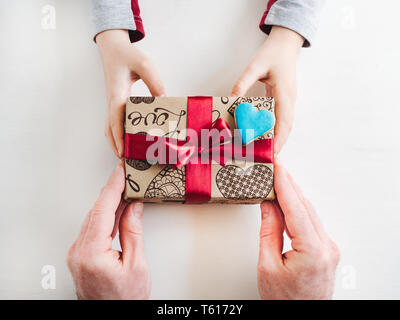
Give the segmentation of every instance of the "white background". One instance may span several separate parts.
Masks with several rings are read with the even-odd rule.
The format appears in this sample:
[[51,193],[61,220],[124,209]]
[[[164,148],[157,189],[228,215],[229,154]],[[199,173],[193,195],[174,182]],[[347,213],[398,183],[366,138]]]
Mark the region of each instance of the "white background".
[[[88,1],[12,1],[0,0],[0,143],[0,298],[63,299],[75,298],[72,281],[65,262],[66,252],[78,233],[81,223],[117,161],[103,136],[106,103],[102,69],[96,46],[93,42]],[[334,1],[330,0],[322,14],[318,40],[312,48],[302,50],[298,66],[298,97],[295,122],[291,137],[280,156],[315,206],[328,231],[341,248],[342,258],[337,273],[335,298],[400,298],[400,252],[398,248],[400,220],[399,143],[399,84],[400,50],[398,18],[400,3],[394,0]],[[144,218],[145,245],[153,280],[152,298],[229,298],[258,299],[256,272],[260,218],[258,206],[221,205],[186,206],[182,205],[147,205]],[[202,95],[228,95],[235,81],[266,36],[257,28],[267,0],[168,0],[140,1],[147,37],[138,44],[155,62],[166,86],[167,94],[173,96]],[[45,264],[56,267],[56,289],[43,290],[41,269]],[[43,5],[54,5],[56,12],[56,30],[42,29]],[[138,95],[148,94],[143,85],[136,85],[131,93]],[[251,90],[250,95],[263,95],[263,88],[260,84]]]

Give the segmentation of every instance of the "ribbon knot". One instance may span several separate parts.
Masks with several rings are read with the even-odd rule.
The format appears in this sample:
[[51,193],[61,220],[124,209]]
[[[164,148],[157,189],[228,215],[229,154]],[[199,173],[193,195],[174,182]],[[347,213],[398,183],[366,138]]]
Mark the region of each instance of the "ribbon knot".
[[[227,160],[225,156],[221,156],[221,151],[224,151],[224,144],[232,142],[233,136],[228,124],[223,118],[218,118],[208,129],[204,128],[207,134],[205,147],[203,144],[197,145],[199,139],[196,137],[190,137],[190,141],[183,145],[179,145],[176,141],[165,140],[165,142],[167,149],[174,149],[177,153],[177,161],[174,167],[176,168],[180,168],[186,165],[190,162],[195,163],[199,163],[204,162],[209,163],[212,159],[224,166]],[[192,139],[198,139],[194,143],[190,143]],[[217,141],[214,141],[216,136]]]

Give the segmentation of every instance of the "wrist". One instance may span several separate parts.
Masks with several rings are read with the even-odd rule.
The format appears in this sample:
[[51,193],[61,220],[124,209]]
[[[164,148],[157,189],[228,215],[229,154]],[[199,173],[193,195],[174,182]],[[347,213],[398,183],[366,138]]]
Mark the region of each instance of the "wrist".
[[273,26],[269,35],[266,41],[268,44],[275,46],[280,49],[281,53],[293,53],[297,55],[302,47],[304,42],[304,38],[296,32],[290,29],[284,27],[278,26]]
[[109,29],[111,30],[106,30],[100,33],[96,36],[96,43],[97,43],[100,50],[104,49],[102,48],[113,47],[123,44],[123,45],[127,44],[131,44],[129,37],[129,34],[127,30],[119,29]]

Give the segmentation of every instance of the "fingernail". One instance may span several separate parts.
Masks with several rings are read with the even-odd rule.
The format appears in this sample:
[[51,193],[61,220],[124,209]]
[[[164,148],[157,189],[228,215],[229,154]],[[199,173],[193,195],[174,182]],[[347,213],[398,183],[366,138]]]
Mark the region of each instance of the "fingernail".
[[274,150],[275,154],[278,154],[279,153],[278,149],[279,151],[279,145],[277,141],[275,140],[274,146]]
[[118,148],[118,153],[120,159],[122,156],[122,152],[121,148],[122,150],[121,146],[116,147]]
[[262,208],[268,204],[264,203],[261,203],[260,206],[261,212],[261,216],[263,220],[264,218],[268,217],[269,213],[269,210],[265,209],[267,208]]
[[270,214],[270,212],[268,211],[262,211],[261,214],[262,212],[262,217],[263,219],[267,218]]
[[276,153],[274,156],[274,164],[276,165],[280,165],[281,161],[280,162],[280,158]]

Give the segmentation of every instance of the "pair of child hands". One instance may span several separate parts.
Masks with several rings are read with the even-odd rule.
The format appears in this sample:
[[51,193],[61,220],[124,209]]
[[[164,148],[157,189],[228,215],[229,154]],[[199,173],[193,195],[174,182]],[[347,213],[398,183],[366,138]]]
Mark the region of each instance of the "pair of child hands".
[[[278,154],[290,133],[294,116],[294,107],[296,96],[296,62],[299,51],[305,39],[295,32],[282,27],[274,26],[268,38],[261,46],[254,57],[233,87],[230,96],[244,96],[248,90],[255,82],[260,81],[265,84],[266,96],[274,96],[276,103],[275,114],[276,118],[275,133],[275,152]],[[96,39],[99,49],[105,76],[107,94],[108,110],[105,128],[105,134],[116,155],[121,159],[124,154],[124,130],[123,125],[126,100],[130,95],[130,89],[133,83],[140,79],[146,84],[152,96],[162,96],[166,95],[163,84],[152,61],[130,42],[128,32],[124,30],[107,30],[97,35]]]

